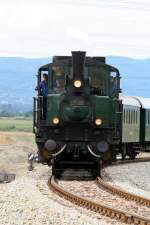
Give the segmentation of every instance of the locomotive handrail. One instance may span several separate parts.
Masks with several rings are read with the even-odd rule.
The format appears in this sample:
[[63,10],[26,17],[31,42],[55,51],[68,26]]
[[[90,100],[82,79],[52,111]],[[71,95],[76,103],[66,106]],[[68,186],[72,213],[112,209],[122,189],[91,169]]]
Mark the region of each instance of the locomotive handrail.
[[102,156],[95,154],[92,150],[88,144],[87,147],[89,151],[94,157],[99,158]]
[[66,147],[66,143],[57,153],[51,155],[54,157],[55,157],[63,152],[63,151]]
[[33,111],[33,115],[34,119],[33,117],[34,125],[35,126],[36,125],[38,121],[43,120],[43,96],[37,96],[39,97],[34,97],[34,103],[33,108],[34,106]]

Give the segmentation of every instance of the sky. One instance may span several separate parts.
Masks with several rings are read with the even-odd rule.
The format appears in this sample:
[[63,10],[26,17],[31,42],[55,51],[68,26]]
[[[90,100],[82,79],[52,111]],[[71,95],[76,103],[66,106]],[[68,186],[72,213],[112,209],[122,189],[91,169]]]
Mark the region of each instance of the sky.
[[16,56],[36,58],[43,57],[50,57],[53,55],[70,55],[71,50],[85,50],[89,56],[106,56],[110,55],[117,56],[124,56],[134,58],[150,58],[150,0],[67,0],[0,0],[0,56]]

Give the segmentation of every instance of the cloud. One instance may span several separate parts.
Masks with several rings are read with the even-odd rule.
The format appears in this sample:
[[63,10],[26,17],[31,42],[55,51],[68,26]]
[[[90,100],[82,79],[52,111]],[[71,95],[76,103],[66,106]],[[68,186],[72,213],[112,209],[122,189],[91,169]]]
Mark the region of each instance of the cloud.
[[88,54],[99,55],[121,55],[133,57],[150,57],[150,46],[149,42],[150,38],[150,14],[149,16],[150,2],[147,0],[140,2],[137,0],[106,0],[108,1],[100,0],[31,0],[15,0],[11,1],[7,0],[0,0],[0,28],[1,32],[0,39],[0,56],[14,56],[12,55],[28,57],[45,57],[57,54],[70,54],[71,50],[86,50]]

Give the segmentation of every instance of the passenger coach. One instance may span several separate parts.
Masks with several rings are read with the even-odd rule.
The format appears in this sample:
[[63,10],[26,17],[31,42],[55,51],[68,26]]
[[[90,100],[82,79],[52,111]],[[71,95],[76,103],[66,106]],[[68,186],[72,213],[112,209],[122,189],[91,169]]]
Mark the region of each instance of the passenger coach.
[[148,98],[138,97],[128,96],[121,94],[120,93],[119,97],[122,102],[122,125],[121,144],[120,151],[122,155],[123,160],[127,156],[128,156],[132,159],[134,159],[137,154],[142,150],[140,149],[146,149],[149,147],[150,143],[150,99]]
[[145,148],[145,150],[149,147],[150,143],[150,98],[139,97],[135,97],[135,99],[137,99],[141,107],[140,116],[140,141],[143,148]]

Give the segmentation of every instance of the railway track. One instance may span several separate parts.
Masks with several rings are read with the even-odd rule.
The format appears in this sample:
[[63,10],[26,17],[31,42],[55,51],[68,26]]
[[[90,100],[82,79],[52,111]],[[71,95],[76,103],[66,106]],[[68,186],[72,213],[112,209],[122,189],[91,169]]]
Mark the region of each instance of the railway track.
[[129,159],[125,160],[117,160],[117,161],[112,163],[111,166],[114,166],[122,164],[138,163],[143,162],[149,162],[150,161],[150,157],[146,157],[144,158],[137,158],[133,160],[127,160]]
[[113,194],[116,194],[130,201],[134,201],[140,204],[145,206],[150,207],[150,199],[147,199],[143,197],[133,194],[123,190],[123,189],[120,188],[112,185],[107,182],[106,182],[102,179],[99,177],[97,177],[96,182],[99,187],[106,190],[107,191]]
[[[96,182],[99,187],[104,189],[109,192],[113,194],[116,194],[120,196],[121,197],[125,198],[125,199],[130,201],[134,201],[140,204],[145,206],[150,207],[150,199],[145,198],[137,195],[135,194],[130,193],[124,190],[119,187],[117,187],[114,185],[109,184],[109,183],[104,181],[102,178],[98,177],[97,176]],[[150,157],[145,157],[147,158],[139,158],[132,160],[126,160],[122,161],[120,160],[116,162],[113,162],[111,166],[115,166],[123,164],[136,163],[144,162],[148,162],[150,161]]]
[[132,213],[129,213],[126,211],[115,209],[109,206],[102,204],[97,203],[92,201],[69,192],[65,190],[58,184],[53,176],[48,181],[49,188],[53,190],[55,192],[60,196],[68,200],[77,205],[88,209],[106,216],[114,219],[119,220],[127,224],[133,224],[150,225],[150,218],[143,217]]

